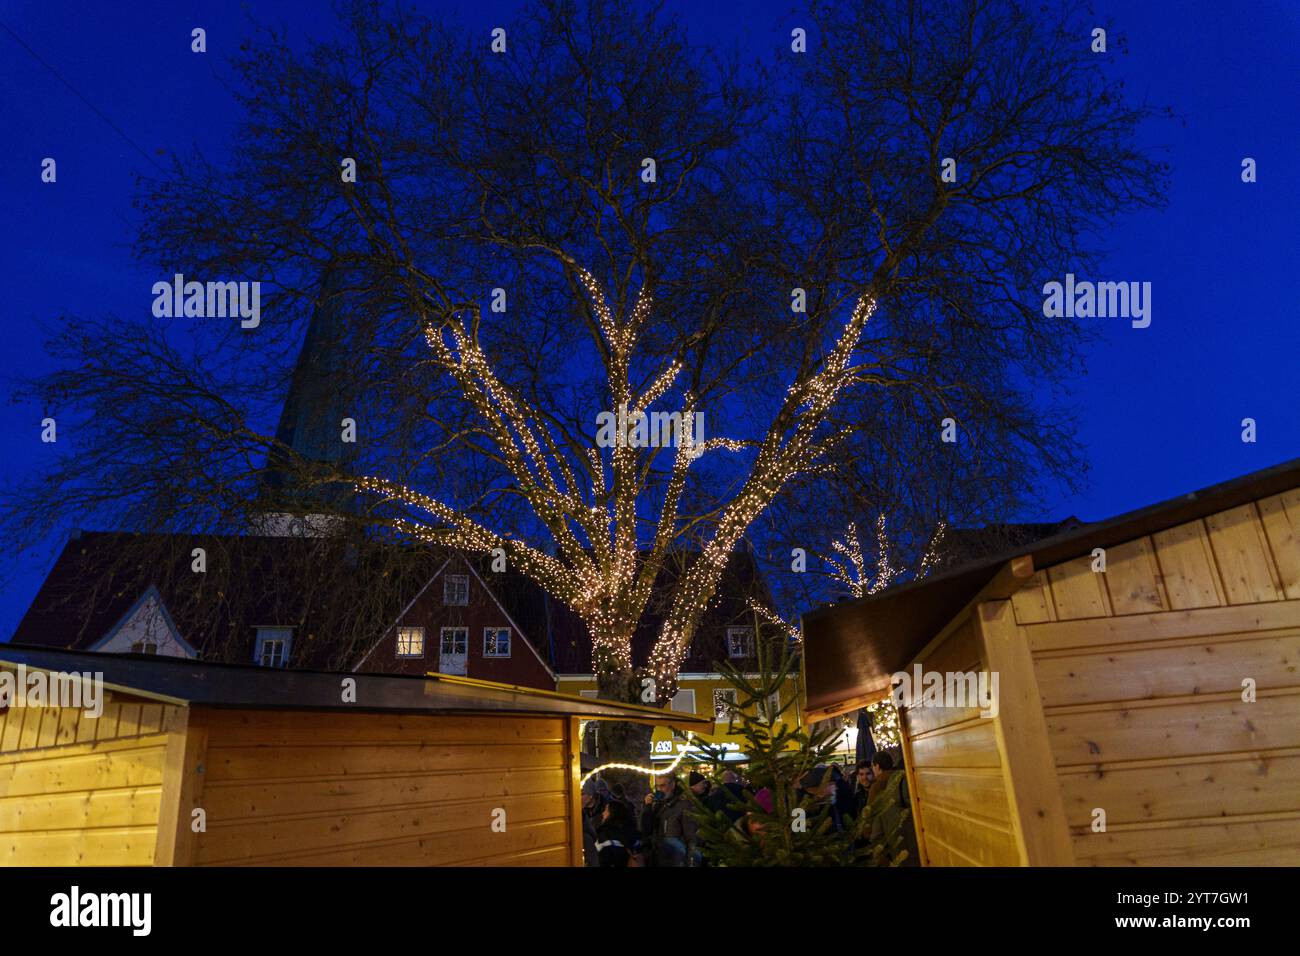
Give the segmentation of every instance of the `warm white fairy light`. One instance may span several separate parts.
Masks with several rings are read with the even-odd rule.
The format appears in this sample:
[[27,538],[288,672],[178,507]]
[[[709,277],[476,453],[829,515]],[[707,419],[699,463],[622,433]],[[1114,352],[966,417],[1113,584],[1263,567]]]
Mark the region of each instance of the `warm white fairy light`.
[[750,598],[748,605],[750,610],[768,623],[781,629],[795,642],[802,642],[802,635],[800,629],[782,618],[767,606]]
[[[720,438],[698,441],[692,426],[674,457],[648,559],[638,529],[638,504],[651,476],[643,454],[633,447],[572,449],[552,433],[552,422],[499,379],[476,337],[480,317],[476,307],[416,300],[426,319],[425,338],[438,363],[451,375],[479,418],[518,491],[550,533],[557,549],[553,555],[497,534],[469,519],[449,504],[393,482],[365,478],[357,482],[358,490],[397,501],[429,517],[391,520],[391,527],[416,539],[477,552],[504,547],[517,568],[569,605],[588,627],[598,672],[632,670],[631,637],[642,618],[663,557],[680,534],[679,508],[691,463],[710,450],[757,451],[751,472],[738,494],[720,511],[712,537],[682,577],[651,654],[648,668],[660,699],[674,695],[677,676],[699,622],[740,539],[791,478],[813,466],[821,450],[817,434],[831,406],[855,373],[850,361],[876,305],[866,296],[857,302],[821,366],[792,385],[777,420],[783,424],[757,442]],[[660,370],[640,396],[634,393],[630,378],[637,339],[655,309],[649,285],[641,286],[629,311],[617,314],[596,276],[571,262],[604,343],[602,357],[613,407],[644,411],[670,394],[684,371],[679,359]],[[687,389],[680,398],[682,421],[694,423],[697,399]]]
[[831,542],[832,550],[844,556],[848,564],[841,563],[833,557],[828,559],[833,568],[832,577],[845,585],[853,597],[857,598],[863,596],[865,585],[865,565],[856,529],[856,524],[851,522],[847,525],[843,540],[837,539]]
[[871,717],[871,733],[873,741],[881,748],[887,748],[897,746],[901,744],[900,726],[896,707],[890,698],[886,698],[869,705],[865,708]]
[[884,513],[878,516],[876,528],[877,532],[877,548],[876,571],[872,583],[867,589],[867,594],[874,594],[888,587],[896,573],[890,561],[890,547],[886,529],[886,521]]
[[918,572],[918,577],[924,577],[937,565],[940,547],[946,531],[946,522],[940,520],[922,558]]
[[603,771],[613,769],[637,772],[651,776],[660,776],[671,773],[677,768],[686,756],[693,738],[693,733],[688,730],[685,745],[679,752],[676,758],[665,768],[661,770],[643,767],[638,765],[614,762],[598,766],[580,779],[580,787],[586,783],[590,778]]

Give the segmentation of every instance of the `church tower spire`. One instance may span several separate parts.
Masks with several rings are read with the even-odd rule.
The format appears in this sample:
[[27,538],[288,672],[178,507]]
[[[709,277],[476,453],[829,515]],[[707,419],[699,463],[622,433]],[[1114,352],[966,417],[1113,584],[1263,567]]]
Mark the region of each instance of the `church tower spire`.
[[309,533],[318,534],[331,523],[327,513],[352,510],[356,500],[351,488],[324,479],[330,472],[350,472],[356,445],[344,440],[344,420],[350,417],[349,398],[354,392],[347,358],[348,328],[345,313],[346,293],[340,268],[333,264],[327,266],[299,356],[292,372],[289,387],[276,430],[277,445],[268,456],[260,497],[266,502],[269,513],[259,529],[265,533],[294,533],[299,524]]

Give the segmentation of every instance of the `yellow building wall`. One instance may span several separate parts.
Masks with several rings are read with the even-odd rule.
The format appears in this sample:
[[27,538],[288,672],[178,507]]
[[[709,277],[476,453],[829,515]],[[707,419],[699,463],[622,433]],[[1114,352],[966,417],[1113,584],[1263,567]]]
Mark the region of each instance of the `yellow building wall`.
[[[714,717],[713,691],[734,689],[732,685],[720,676],[698,676],[688,674],[680,676],[678,684],[679,691],[694,691],[694,714],[706,717]],[[684,734],[676,733],[670,728],[657,726],[654,730],[648,758],[659,761],[674,757],[688,746]],[[739,752],[744,751],[744,739],[742,735],[729,732],[729,721],[716,721],[711,732],[696,732],[694,736],[712,745]],[[783,685],[780,695],[780,706],[796,699],[796,705],[785,710],[781,718],[788,723],[801,723],[801,702],[797,699],[802,695],[798,677],[791,677]],[[573,694],[586,692],[586,696],[593,696],[598,687],[594,675],[561,675],[557,687],[559,692]]]

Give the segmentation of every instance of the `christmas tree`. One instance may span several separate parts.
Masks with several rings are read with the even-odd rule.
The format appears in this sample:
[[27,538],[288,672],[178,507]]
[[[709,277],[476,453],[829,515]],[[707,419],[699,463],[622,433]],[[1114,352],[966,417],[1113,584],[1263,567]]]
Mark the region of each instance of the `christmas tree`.
[[[856,818],[841,818],[833,806],[836,784],[827,765],[837,746],[837,730],[806,730],[793,719],[798,700],[787,687],[798,657],[790,648],[763,640],[757,642],[758,674],[750,678],[726,661],[718,664],[719,671],[737,691],[729,731],[743,736],[749,786],[737,799],[729,794],[727,808],[711,807],[692,793],[699,846],[707,863],[720,866],[829,866],[898,865],[907,857],[901,832],[909,814],[883,793]],[[724,754],[701,741],[701,748],[720,766]],[[726,811],[743,814],[734,823]],[[875,840],[870,839],[874,821],[877,834]]]

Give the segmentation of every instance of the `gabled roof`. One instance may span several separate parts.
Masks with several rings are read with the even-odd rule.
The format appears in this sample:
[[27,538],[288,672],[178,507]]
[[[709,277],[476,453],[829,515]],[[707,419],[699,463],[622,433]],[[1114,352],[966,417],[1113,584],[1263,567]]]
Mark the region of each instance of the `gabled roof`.
[[[451,573],[457,573],[460,567],[468,568],[471,574],[505,616],[508,623],[520,635],[525,646],[529,649],[549,675],[554,680],[556,675],[549,662],[538,650],[536,645],[525,629],[519,625],[492,588],[484,579],[472,561],[458,553],[447,558],[438,568],[423,587],[409,601],[395,620],[383,632],[365,652],[352,670],[357,672],[381,645],[411,608],[453,562],[458,560],[459,564]],[[540,623],[535,620],[529,623],[535,624]]]
[[[77,532],[67,542],[13,635],[13,643],[85,650],[101,642],[151,587],[159,594],[178,634],[206,660],[252,661],[255,625],[295,626],[294,666],[330,668],[354,658],[324,626],[339,609],[345,609],[364,588],[384,608],[374,616],[376,633],[396,619],[400,610],[446,557],[427,550],[394,552],[395,559],[383,568],[352,567],[348,542],[317,537],[240,535],[135,534],[126,532]],[[208,573],[191,572],[191,552],[201,546],[207,553]],[[322,587],[321,581],[348,580],[348,588]],[[226,564],[225,578],[214,572],[218,560]],[[236,614],[233,595],[221,589],[239,590]],[[145,550],[134,550],[147,538]]]
[[184,638],[177,627],[157,587],[151,584],[104,636],[87,649],[97,651],[108,644],[134,616],[138,610],[152,598],[156,600],[158,609],[170,631],[170,636],[192,656],[197,657],[198,653]]
[[888,687],[889,675],[904,669],[925,644],[977,596],[1009,561],[1028,556],[1037,570],[1090,554],[1096,548],[1107,548],[1300,486],[1300,458],[1287,462],[1099,522],[1079,525],[1032,542],[1027,542],[874,595],[810,611],[803,616],[804,660],[808,711],[817,711]]
[[[620,704],[499,683],[440,675],[423,676],[358,674],[324,671],[287,670],[128,654],[81,653],[9,644],[0,646],[0,664],[50,672],[102,674],[104,686],[111,691],[172,704],[284,710],[314,710],[448,714],[537,714],[596,719],[613,719],[697,729],[713,722],[708,719],[650,707]],[[340,689],[344,680],[355,680],[357,704],[342,703]]]
[[[349,588],[311,596],[305,586],[321,575],[311,569],[347,561],[347,543],[319,537],[157,534],[149,537],[174,556],[179,571],[165,578],[155,566],[114,564],[114,556],[145,536],[122,532],[80,532],[68,541],[12,637],[15,643],[85,651],[98,644],[152,588],[158,592],[178,634],[205,660],[252,662],[256,626],[295,626],[292,668],[348,669],[367,655],[439,573],[453,553],[428,548],[400,554],[401,579],[368,577],[363,569],[345,575]],[[586,625],[576,613],[516,570],[488,573],[491,557],[457,554],[501,608],[532,651],[552,674],[592,674],[591,642]],[[683,664],[683,672],[712,671],[719,660],[727,660],[726,627],[731,624],[756,625],[748,600],[767,601],[766,587],[752,554],[746,551],[733,552],[720,587]],[[321,625],[329,612],[315,601],[344,605],[361,589],[383,588],[385,611],[374,619],[374,630],[353,650],[344,649]],[[660,573],[648,608],[633,638],[633,660],[644,664],[657,638],[680,571],[698,556],[696,552],[674,552]],[[247,590],[240,619],[217,622],[215,611],[229,612],[226,596],[214,592],[213,575],[190,573],[190,553],[196,547],[206,548],[210,566],[219,552],[230,568],[234,584]]]

